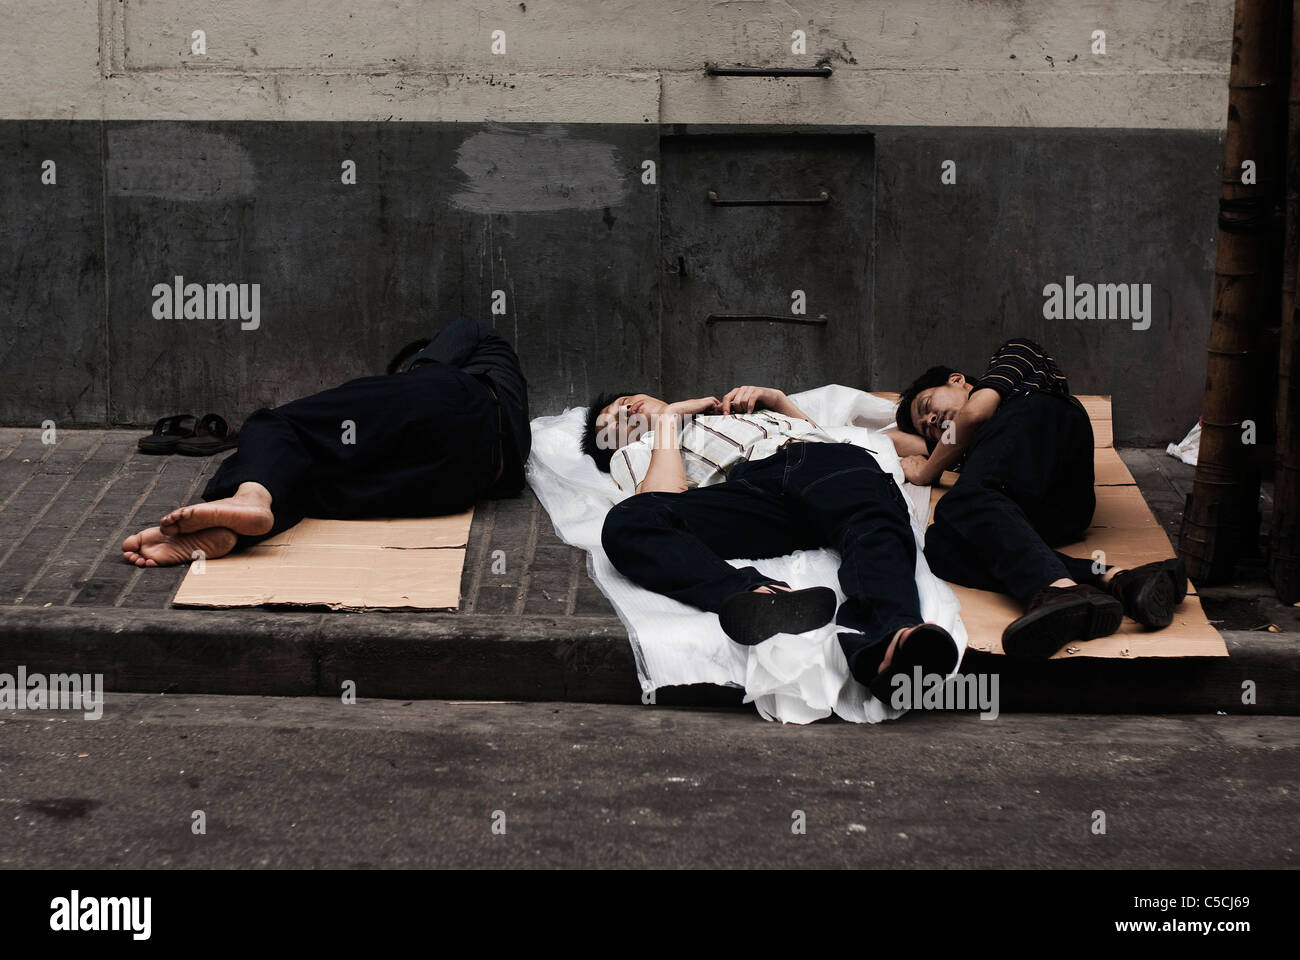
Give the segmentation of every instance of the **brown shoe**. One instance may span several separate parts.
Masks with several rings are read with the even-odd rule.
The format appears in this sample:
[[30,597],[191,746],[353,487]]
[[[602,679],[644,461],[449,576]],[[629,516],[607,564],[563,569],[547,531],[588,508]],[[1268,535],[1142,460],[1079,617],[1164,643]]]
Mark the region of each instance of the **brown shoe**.
[[1024,615],[1007,626],[1002,637],[1003,650],[1007,655],[1027,659],[1048,659],[1066,645],[1112,634],[1119,628],[1123,618],[1123,607],[1119,600],[1092,586],[1076,585],[1062,588],[1046,587],[1032,597]]

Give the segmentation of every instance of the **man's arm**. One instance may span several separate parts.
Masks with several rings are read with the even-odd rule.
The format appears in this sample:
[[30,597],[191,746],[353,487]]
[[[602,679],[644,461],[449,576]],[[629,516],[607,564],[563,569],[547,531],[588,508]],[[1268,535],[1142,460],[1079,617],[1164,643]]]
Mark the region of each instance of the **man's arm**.
[[795,405],[783,391],[769,387],[743,386],[734,388],[723,398],[721,405],[723,414],[740,413],[751,413],[758,409],[766,409],[778,414],[807,421],[813,423],[812,419]]
[[409,366],[417,361],[432,360],[456,367],[463,367],[474,354],[481,342],[494,336],[499,336],[492,327],[466,315],[461,315],[442,329],[427,346],[408,361]]
[[680,425],[682,416],[709,413],[718,408],[719,402],[714,396],[669,404],[654,421],[654,444],[649,467],[645,476],[636,488],[636,493],[653,492],[683,492],[689,487],[680,450]]
[[937,481],[944,471],[956,463],[969,446],[970,441],[978,427],[995,413],[1002,399],[1001,395],[994,389],[980,389],[972,392],[929,457],[914,455],[904,457],[900,462],[906,480],[916,485],[930,485]]
[[883,431],[893,442],[897,455],[901,458],[911,456],[917,456],[926,457],[929,453],[927,444],[923,438],[915,434],[908,433],[896,428]]
[[685,491],[688,486],[679,444],[678,417],[660,414],[654,432],[654,445],[646,475],[636,487],[636,493],[653,492],[665,492],[676,493]]

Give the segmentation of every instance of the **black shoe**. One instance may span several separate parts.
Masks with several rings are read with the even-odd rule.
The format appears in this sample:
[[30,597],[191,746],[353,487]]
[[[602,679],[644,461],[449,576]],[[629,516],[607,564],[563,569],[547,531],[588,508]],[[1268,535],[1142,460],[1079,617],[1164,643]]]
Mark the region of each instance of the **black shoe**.
[[722,628],[733,641],[745,645],[755,645],[778,633],[799,634],[827,624],[834,618],[836,610],[836,593],[828,587],[816,587],[787,592],[774,587],[770,594],[747,591],[732,595],[725,601],[719,614]]
[[1047,659],[1070,643],[1080,642],[1115,633],[1122,621],[1124,609],[1119,600],[1098,589],[1084,584],[1061,588],[1047,587],[1033,596],[1024,615],[1006,627],[1002,636],[1003,651],[1010,656],[1027,659]]
[[1168,626],[1172,621],[1174,608],[1186,597],[1187,580],[1183,560],[1176,558],[1150,563],[1114,574],[1108,585],[1109,592],[1122,603],[1124,613],[1147,628],[1158,629]]
[[[859,662],[853,664],[855,678],[866,685],[874,698],[888,704],[894,689],[893,679],[899,675],[911,677],[918,666],[923,676],[934,675],[945,677],[956,668],[958,661],[957,645],[948,632],[938,624],[924,623],[915,627],[895,650],[889,666],[884,672],[876,672],[892,638],[881,641],[881,652],[879,657],[859,658],[854,660],[870,660],[873,676],[860,676],[867,664]],[[912,696],[919,696],[918,690]]]

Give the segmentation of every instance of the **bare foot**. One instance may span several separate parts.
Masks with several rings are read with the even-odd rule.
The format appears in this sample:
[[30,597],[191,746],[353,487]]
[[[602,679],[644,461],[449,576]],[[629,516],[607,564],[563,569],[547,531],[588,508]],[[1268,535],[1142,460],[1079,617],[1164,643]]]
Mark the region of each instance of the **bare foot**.
[[271,529],[274,519],[271,507],[271,494],[257,483],[243,483],[232,497],[180,507],[162,518],[160,529],[165,536],[173,537],[183,533],[193,533],[211,528],[225,528],[239,534],[256,536],[267,533]]
[[163,534],[159,527],[151,527],[126,538],[122,543],[123,556],[126,561],[141,567],[173,565],[192,562],[197,551],[204,559],[213,559],[227,554],[234,548],[237,537],[234,531],[226,528],[214,527],[194,533],[170,536]]

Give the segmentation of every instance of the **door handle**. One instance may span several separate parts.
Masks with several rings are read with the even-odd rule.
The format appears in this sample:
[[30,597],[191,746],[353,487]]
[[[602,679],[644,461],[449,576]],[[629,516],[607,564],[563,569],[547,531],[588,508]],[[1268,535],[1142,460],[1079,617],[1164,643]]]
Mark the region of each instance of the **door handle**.
[[705,62],[706,73],[711,76],[766,77],[816,77],[829,78],[832,74],[832,69],[828,67],[796,68],[770,67],[772,68],[739,66],[733,67],[723,67]]
[[809,198],[765,199],[739,199],[723,200],[716,191],[710,190],[706,194],[711,205],[718,206],[808,206],[828,205],[830,198],[828,192],[824,190],[819,193],[817,197]]
[[809,318],[786,315],[722,315],[712,314],[706,317],[706,325],[722,322],[747,322],[751,321],[774,322],[791,324],[824,326],[828,323],[828,319],[824,314]]

